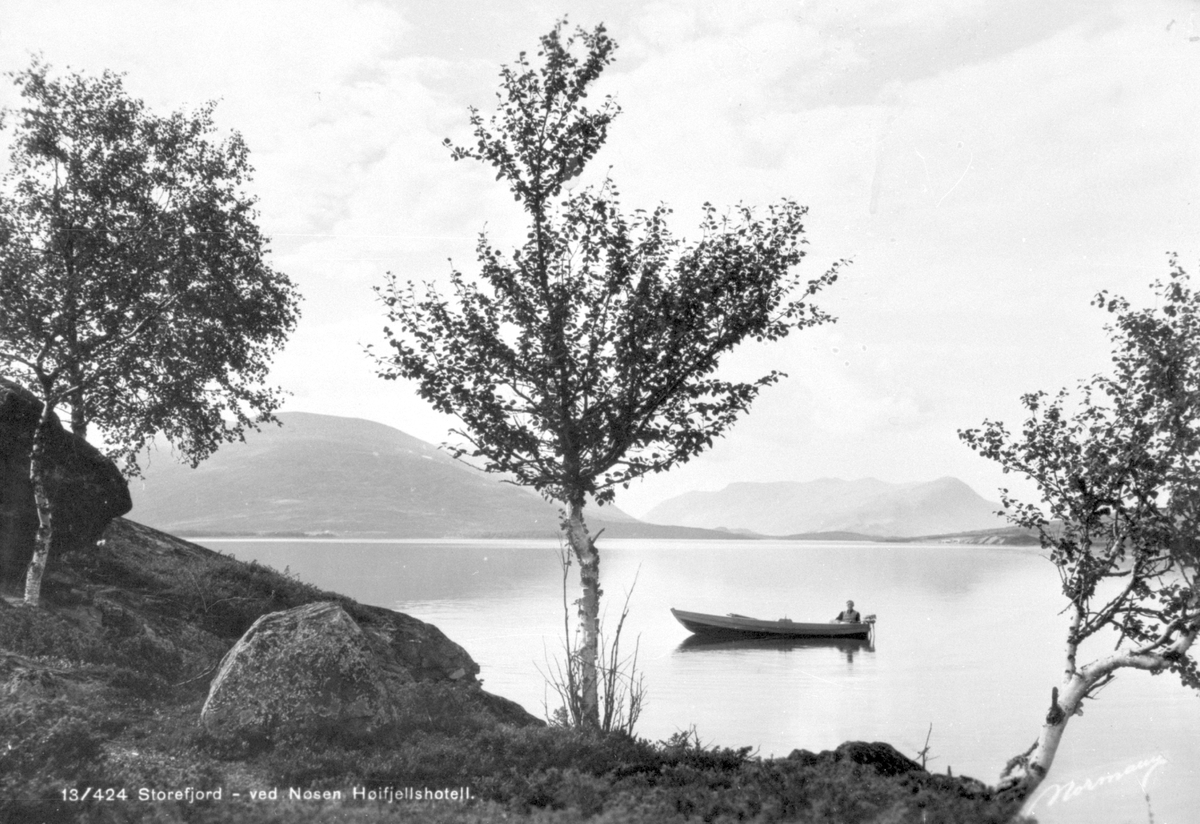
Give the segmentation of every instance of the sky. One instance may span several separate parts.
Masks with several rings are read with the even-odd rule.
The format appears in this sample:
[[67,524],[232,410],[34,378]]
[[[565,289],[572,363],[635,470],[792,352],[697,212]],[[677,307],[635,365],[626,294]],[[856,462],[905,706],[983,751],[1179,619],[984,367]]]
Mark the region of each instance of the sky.
[[[1172,250],[1191,273],[1200,268],[1200,3],[1195,0],[954,2],[541,2],[297,0],[6,0],[0,11],[0,71],[20,70],[38,53],[57,71],[123,71],[128,91],[162,114],[217,99],[216,122],[243,134],[250,148],[261,227],[272,240],[271,264],[291,277],[305,297],[302,320],[269,378],[291,394],[283,409],[368,418],[440,444],[455,422],[431,411],[408,384],[380,380],[363,346],[383,344],[384,314],[372,290],[389,270],[405,281],[445,283],[451,264],[470,273],[479,231],[511,247],[523,237],[521,210],[485,166],[451,160],[441,140],[469,138],[468,106],[492,110],[500,66],[528,50],[565,14],[573,26],[605,25],[620,47],[596,92],[613,95],[623,110],[579,186],[614,179],[627,210],[668,204],[676,235],[695,238],[702,204],[765,206],[787,196],[808,207],[806,270],[814,278],[839,259],[853,261],[817,302],[839,322],[734,353],[723,366],[727,376],[750,378],[776,368],[787,373],[713,449],[685,465],[619,492],[617,505],[638,516],[669,496],[738,482],[874,477],[894,483],[956,476],[993,501],[998,487],[1027,488],[966,448],[955,433],[989,419],[1020,425],[1022,393],[1071,385],[1108,364],[1103,313],[1089,302],[1103,288],[1145,306]],[[18,103],[8,79],[0,81],[0,106]]]

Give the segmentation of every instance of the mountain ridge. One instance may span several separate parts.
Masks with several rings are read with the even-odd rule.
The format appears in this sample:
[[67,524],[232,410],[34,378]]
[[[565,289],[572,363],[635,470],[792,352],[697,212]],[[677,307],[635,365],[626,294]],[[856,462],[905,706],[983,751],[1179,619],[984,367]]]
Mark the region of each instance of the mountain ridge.
[[889,483],[871,477],[851,481],[835,478],[822,478],[811,481],[733,482],[720,490],[689,492],[661,502],[643,516],[649,523],[669,523],[704,528],[720,528],[732,531],[748,529],[770,538],[831,533],[859,534],[874,538],[908,538],[971,532],[1003,527],[1003,520],[995,514],[1001,505],[983,499],[962,481],[949,475],[926,482]]
[[[244,441],[226,444],[194,470],[151,451],[142,479],[130,483],[134,519],[173,534],[219,537],[502,538],[555,537],[559,531],[559,509],[529,489],[502,481],[449,456],[435,446],[380,422],[303,412],[279,413],[280,424],[247,433]],[[714,538],[732,537],[702,529],[643,523],[612,506],[589,511],[587,520],[593,535],[603,528],[609,537]]]
[[[244,441],[226,444],[195,470],[150,452],[142,479],[131,482],[132,517],[160,530],[193,537],[366,538],[551,538],[559,535],[559,509],[529,489],[505,482],[453,458],[435,446],[385,424],[361,419],[292,411],[279,414],[280,425],[248,433]],[[612,506],[588,508],[587,521],[593,536],[603,530],[607,538],[852,540],[891,540],[974,532],[1004,526],[992,513],[997,508],[954,477],[944,476],[933,481],[892,484],[874,478],[730,483],[723,490],[690,492],[658,505],[640,521]]]

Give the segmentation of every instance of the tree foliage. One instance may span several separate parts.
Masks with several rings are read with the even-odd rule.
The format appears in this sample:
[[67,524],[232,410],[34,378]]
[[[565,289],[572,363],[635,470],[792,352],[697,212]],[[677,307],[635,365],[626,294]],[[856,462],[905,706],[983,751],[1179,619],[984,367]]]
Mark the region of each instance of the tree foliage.
[[552,203],[566,181],[596,154],[618,109],[609,98],[593,113],[582,106],[587,86],[610,60],[615,45],[601,28],[576,34],[588,51],[584,60],[573,56],[559,26],[542,40],[543,67],[531,69],[525,57],[503,70],[500,112],[488,123],[473,109],[476,146],[453,148],[454,157],[490,162],[530,215],[527,243],[507,257],[483,235],[477,244],[478,278],[451,271],[452,299],[390,275],[379,293],[387,309],[390,356],[380,359],[382,377],[415,380],[422,398],[465,423],[456,433],[470,445],[459,450],[556,500],[581,504],[587,495],[609,502],[616,487],[647,473],[664,471],[704,451],[746,411],[761,389],[783,377],[775,370],[753,381],[730,381],[715,375],[721,358],[745,340],[775,341],[795,330],[831,320],[809,298],[836,278],[836,267],[815,280],[804,281],[795,271],[803,256],[803,207],[786,200],[760,216],[746,206],[724,215],[706,204],[699,242],[687,245],[670,233],[667,206],[623,215],[611,180]]
[[[1011,434],[1002,423],[986,421],[982,428],[959,432],[970,448],[1035,482],[1042,500],[1037,504],[1021,502],[1004,489],[1001,496],[1010,522],[1035,531],[1060,575],[1069,618],[1062,690],[1055,688],[1042,737],[1032,750],[1009,766],[1013,779],[1035,786],[1048,767],[1065,723],[1123,667],[1175,673],[1187,687],[1200,688],[1200,674],[1191,648],[1200,628],[1200,593],[1196,578],[1200,545],[1200,295],[1190,288],[1188,275],[1171,255],[1169,279],[1155,282],[1156,308],[1134,309],[1127,300],[1101,292],[1093,302],[1114,317],[1107,329],[1113,346],[1112,371],[1081,382],[1077,392],[1031,393],[1021,399],[1029,414],[1019,435]],[[1080,658],[1082,644],[1090,639],[1107,641],[1107,651],[1085,664]]]
[[564,504],[564,527],[581,571],[585,717],[596,718],[595,675],[598,629],[599,557],[582,517],[585,501],[611,502],[616,488],[651,472],[662,472],[701,453],[732,426],[764,388],[783,377],[777,370],[750,381],[727,380],[717,372],[722,358],[744,341],[777,341],[793,331],[832,320],[811,302],[814,295],[837,278],[837,265],[814,280],[801,279],[795,268],[804,256],[803,207],[787,199],[761,214],[743,205],[725,214],[706,204],[698,241],[686,243],[670,233],[667,206],[624,213],[613,181],[563,195],[563,189],[598,153],[620,108],[607,96],[594,109],[585,106],[589,88],[612,60],[616,45],[602,26],[566,35],[564,21],[542,38],[536,67],[523,52],[514,65],[502,68],[497,112],[488,119],[472,108],[473,146],[447,144],[455,159],[473,159],[492,166],[526,212],[529,226],[524,244],[506,255],[482,233],[476,249],[480,269],[474,277],[451,271],[449,297],[390,275],[377,293],[386,307],[389,354],[377,358],[382,378],[414,380],[419,394],[437,409],[462,421],[456,452]]
[[43,487],[42,434],[57,406],[69,408],[72,430],[82,438],[94,424],[127,472],[138,473],[137,455],[160,432],[193,466],[248,427],[270,419],[280,394],[262,385],[271,357],[295,326],[299,296],[289,279],[266,264],[267,243],[258,228],[254,199],[243,191],[251,176],[247,147],[238,133],[216,141],[211,102],[195,112],[157,116],[126,93],[119,75],[51,77],[47,66],[36,59],[29,68],[11,75],[25,104],[2,114],[10,139],[9,165],[0,185],[0,364],[37,393],[45,406],[30,461],[40,526],[25,597],[35,604],[50,540],[53,515]]
[[84,436],[90,424],[100,428],[117,456],[136,472],[136,454],[161,431],[194,464],[278,406],[279,392],[262,387],[269,362],[297,321],[298,294],[289,279],[266,264],[268,246],[256,223],[255,199],[243,192],[252,172],[245,143],[237,133],[216,141],[211,102],[195,112],[157,116],[125,92],[120,75],[50,77],[47,65],[37,62],[12,76],[25,105],[5,113],[11,150],[0,203],[0,360],[53,405],[69,406],[73,430]]

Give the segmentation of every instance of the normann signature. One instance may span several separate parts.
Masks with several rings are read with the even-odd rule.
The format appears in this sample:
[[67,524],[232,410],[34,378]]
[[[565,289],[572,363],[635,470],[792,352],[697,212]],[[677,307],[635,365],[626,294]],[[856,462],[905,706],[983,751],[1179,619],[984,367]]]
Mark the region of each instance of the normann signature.
[[1045,784],[1029,805],[1026,812],[1030,812],[1044,801],[1046,807],[1051,807],[1060,802],[1069,802],[1083,795],[1117,784],[1124,784],[1132,781],[1137,783],[1144,795],[1150,776],[1160,767],[1168,763],[1167,759],[1161,755],[1155,755],[1129,764],[1098,776],[1078,780],[1072,779],[1063,783]]

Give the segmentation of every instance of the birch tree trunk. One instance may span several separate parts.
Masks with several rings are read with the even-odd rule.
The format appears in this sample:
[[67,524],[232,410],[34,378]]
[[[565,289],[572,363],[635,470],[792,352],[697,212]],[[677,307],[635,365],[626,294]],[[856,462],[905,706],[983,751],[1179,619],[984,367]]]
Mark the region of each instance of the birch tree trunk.
[[82,377],[81,370],[77,369],[72,370],[71,379],[74,385],[70,392],[69,399],[71,414],[71,427],[73,434],[83,439],[87,439],[88,423],[86,415],[85,396],[82,384]]
[[583,504],[571,504],[566,525],[568,542],[580,565],[580,575],[582,594],[579,604],[580,625],[582,630],[582,643],[578,650],[581,675],[582,721],[585,726],[598,728],[600,724],[597,665],[599,653],[599,604],[601,595],[599,565],[599,554],[583,520]]
[[47,471],[45,455],[45,434],[48,428],[51,414],[51,404],[44,400],[43,408],[34,432],[30,461],[30,477],[39,523],[35,538],[34,550],[27,571],[24,599],[26,606],[37,607],[40,600],[41,583],[49,555],[53,536],[53,512],[47,489]]
[[1000,777],[999,789],[1018,798],[1028,798],[1044,780],[1051,767],[1069,720],[1079,711],[1083,699],[1099,678],[1087,679],[1077,674],[1068,679],[1063,690],[1052,688],[1051,704],[1037,740],[1029,750],[1009,761]]
[[[1118,669],[1126,668],[1160,672],[1187,653],[1200,633],[1200,623],[1193,619],[1190,624],[1181,626],[1173,641],[1166,645],[1117,652],[1067,673],[1062,689],[1053,688],[1050,707],[1038,738],[1029,750],[1009,761],[1001,775],[998,790],[1028,799],[1045,778],[1051,768],[1069,720],[1080,712],[1082,704],[1097,687],[1109,681]],[[1069,662],[1074,664],[1073,650]]]

